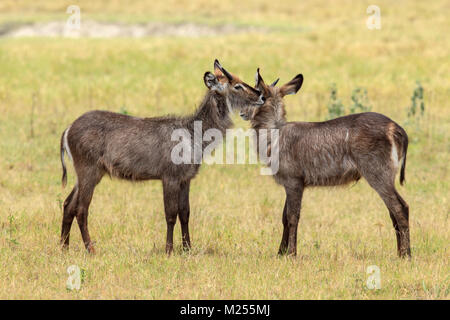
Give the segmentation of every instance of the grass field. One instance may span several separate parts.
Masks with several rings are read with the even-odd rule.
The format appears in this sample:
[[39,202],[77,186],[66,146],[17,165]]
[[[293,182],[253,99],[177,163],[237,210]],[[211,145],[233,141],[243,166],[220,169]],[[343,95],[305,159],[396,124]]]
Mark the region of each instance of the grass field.
[[[170,23],[188,21],[211,25],[230,24],[246,26],[265,26],[272,31],[212,37],[152,37],[136,39],[0,38],[0,298],[7,299],[135,299],[448,299],[450,295],[449,232],[450,90],[449,1],[376,1],[381,10],[381,30],[367,30],[366,25],[368,1],[284,1],[275,6],[269,1],[230,1],[213,4],[209,1],[125,1],[78,1],[84,19],[127,22],[160,21]],[[300,222],[297,258],[280,258],[276,255],[282,231],[281,216],[285,192],[269,177],[260,175],[257,165],[205,165],[191,185],[191,235],[194,249],[189,253],[182,253],[179,223],[176,227],[176,253],[168,259],[164,252],[166,226],[163,208],[161,183],[157,181],[135,184],[105,178],[96,190],[90,209],[90,235],[96,243],[97,255],[86,254],[76,222],[72,227],[70,251],[62,253],[59,243],[62,214],[61,205],[70,190],[61,188],[61,167],[59,157],[59,141],[62,131],[83,112],[93,109],[127,112],[139,116],[155,116],[169,113],[188,114],[195,109],[205,91],[202,76],[205,71],[211,70],[214,58],[218,58],[224,66],[251,84],[258,65],[267,81],[280,77],[284,83],[301,71],[306,79],[299,94],[286,97],[288,120],[318,121],[326,119],[330,85],[335,82],[341,100],[348,106],[352,89],[366,87],[373,111],[384,113],[403,126],[410,136],[406,174],[407,184],[398,190],[410,205],[412,261],[397,259],[395,235],[388,212],[379,196],[363,181],[349,187],[308,189],[304,196]],[[67,1],[23,1],[3,0],[0,4],[0,25],[66,19]],[[426,110],[423,117],[408,120],[407,111],[417,79],[424,88]],[[80,291],[66,290],[67,268],[74,264],[86,271]],[[368,290],[366,268],[376,264],[381,270],[381,290]],[[249,127],[235,115],[235,127]],[[69,165],[69,186],[74,183],[74,171]]]

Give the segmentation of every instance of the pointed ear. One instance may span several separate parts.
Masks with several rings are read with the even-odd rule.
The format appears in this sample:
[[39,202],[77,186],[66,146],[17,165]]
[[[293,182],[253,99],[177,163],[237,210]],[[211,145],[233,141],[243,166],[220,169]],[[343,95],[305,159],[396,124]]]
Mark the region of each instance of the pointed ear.
[[211,90],[222,90],[223,88],[219,81],[217,79],[215,75],[208,71],[209,72],[205,72],[204,77],[204,82],[207,88]]
[[260,68],[257,68],[257,71],[255,75],[255,88],[260,89],[260,91],[265,84],[263,79],[261,75],[260,74]]
[[270,93],[260,73],[260,68],[257,68],[257,71],[255,75],[255,88],[262,92],[266,96],[270,94]]
[[228,80],[230,83],[233,79],[233,76],[226,70],[223,68],[217,59],[215,59],[214,64],[214,70],[216,75],[221,75],[223,74]]
[[282,96],[293,94],[297,93],[301,87],[303,82],[303,75],[301,74],[299,74],[295,77],[289,82],[284,85],[280,88],[280,92]]

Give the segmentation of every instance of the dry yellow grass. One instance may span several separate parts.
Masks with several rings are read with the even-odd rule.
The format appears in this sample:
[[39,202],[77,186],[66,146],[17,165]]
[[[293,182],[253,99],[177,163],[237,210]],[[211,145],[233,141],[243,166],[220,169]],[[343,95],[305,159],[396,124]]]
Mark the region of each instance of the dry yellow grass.
[[[367,2],[282,1],[275,9],[268,1],[227,3],[197,0],[175,5],[171,2],[135,1],[78,1],[85,18],[142,22],[149,17],[156,20],[267,25],[274,29],[273,33],[200,38],[92,39],[0,39],[0,298],[43,298],[86,299],[90,298],[207,299],[239,298],[248,299],[449,299],[449,180],[448,176],[450,113],[449,21],[446,17],[449,7],[447,1],[378,1],[382,12],[382,30],[370,32],[365,26]],[[276,254],[282,231],[281,220],[284,192],[270,177],[260,176],[257,165],[205,165],[191,186],[191,223],[193,250],[188,254],[181,252],[178,225],[176,235],[177,251],[168,259],[163,251],[166,231],[160,181],[132,184],[105,178],[96,190],[89,215],[90,231],[99,251],[96,256],[86,255],[76,223],[72,229],[70,250],[63,254],[58,245],[62,214],[61,203],[70,191],[60,186],[59,137],[64,128],[78,116],[89,109],[126,110],[133,115],[154,116],[169,113],[185,114],[193,111],[204,92],[202,76],[216,57],[229,69],[251,83],[257,65],[269,81],[280,76],[282,83],[301,71],[306,78],[301,92],[286,99],[289,120],[319,121],[325,118],[330,84],[335,82],[344,103],[348,105],[351,90],[358,86],[366,87],[374,110],[383,113],[405,126],[411,140],[406,171],[407,185],[398,189],[410,206],[412,261],[403,261],[396,258],[395,237],[388,213],[381,200],[365,181],[346,188],[308,189],[305,193],[299,230],[299,255],[296,259],[278,258]],[[64,19],[66,3],[62,1],[6,1],[0,3],[0,21]],[[423,120],[407,122],[406,110],[417,79],[425,88],[426,111]],[[66,291],[67,267],[74,263],[87,271],[80,291]],[[381,290],[367,290],[366,267],[377,264],[381,271]],[[249,126],[235,117],[236,128]],[[69,185],[74,182],[74,172],[69,170]],[[35,111],[30,111],[35,94]],[[31,118],[34,133],[31,137]]]

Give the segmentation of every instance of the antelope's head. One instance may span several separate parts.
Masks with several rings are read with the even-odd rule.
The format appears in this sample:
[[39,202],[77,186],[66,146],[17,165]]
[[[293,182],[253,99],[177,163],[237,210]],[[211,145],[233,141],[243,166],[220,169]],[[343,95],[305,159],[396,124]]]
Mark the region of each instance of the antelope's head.
[[226,97],[227,103],[230,108],[241,110],[246,107],[254,107],[263,105],[265,101],[265,98],[259,89],[252,87],[241,80],[237,76],[230,73],[222,67],[217,58],[214,62],[214,73],[208,72],[205,73],[204,78],[205,85],[210,89],[219,93]]
[[285,123],[285,108],[283,100],[284,96],[297,93],[301,87],[303,82],[303,75],[299,74],[292,79],[292,80],[280,87],[277,86],[279,79],[276,80],[270,85],[265,84],[258,67],[255,77],[255,88],[261,92],[265,99],[265,103],[260,106],[248,106],[241,109],[240,116],[245,120],[270,122],[275,125],[279,123]]

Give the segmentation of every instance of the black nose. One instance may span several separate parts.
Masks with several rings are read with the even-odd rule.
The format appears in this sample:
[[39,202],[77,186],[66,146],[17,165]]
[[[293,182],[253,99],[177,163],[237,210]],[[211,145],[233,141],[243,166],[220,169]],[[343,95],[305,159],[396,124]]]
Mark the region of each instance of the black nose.
[[263,96],[262,95],[261,99],[264,103],[266,100],[267,99]]

